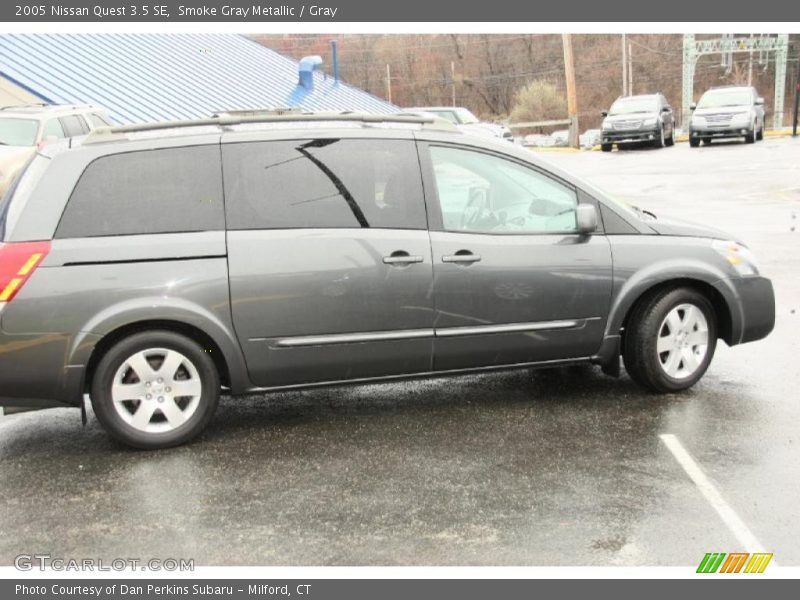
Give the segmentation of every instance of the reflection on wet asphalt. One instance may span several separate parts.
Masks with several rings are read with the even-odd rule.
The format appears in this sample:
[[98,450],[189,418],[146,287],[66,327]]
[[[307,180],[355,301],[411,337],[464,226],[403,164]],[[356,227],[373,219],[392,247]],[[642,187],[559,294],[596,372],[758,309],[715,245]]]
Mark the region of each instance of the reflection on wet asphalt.
[[763,545],[782,565],[800,564],[797,498],[800,494],[798,341],[800,337],[800,233],[790,231],[791,212],[800,209],[800,183],[800,141],[782,139],[756,144],[690,149],[684,144],[660,151],[552,155],[548,158],[657,213],[666,213],[716,225],[748,241],[777,287],[778,305],[777,330],[765,341],[730,349],[722,344],[707,376],[689,393],[661,396],[645,394],[626,377],[614,381],[593,367],[511,372],[390,384],[342,387],[248,398],[224,398],[208,431],[193,445],[154,453],[131,451],[111,442],[93,417],[84,431],[77,410],[57,409],[0,418],[0,564],[11,564],[16,554],[43,552],[69,557],[186,557],[200,564],[298,564],[695,565],[707,551],[741,551],[741,547],[657,437],[663,432],[676,435]]

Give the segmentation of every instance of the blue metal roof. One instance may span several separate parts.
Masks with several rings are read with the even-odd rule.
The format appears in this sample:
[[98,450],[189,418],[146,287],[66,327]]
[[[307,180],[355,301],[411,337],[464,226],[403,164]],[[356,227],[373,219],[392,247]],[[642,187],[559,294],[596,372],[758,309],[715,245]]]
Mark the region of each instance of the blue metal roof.
[[88,103],[106,108],[113,119],[122,124],[138,122],[206,117],[217,111],[295,106],[310,111],[354,111],[386,114],[397,111],[395,106],[364,91],[333,79],[318,71],[314,73],[314,89],[310,90],[298,85],[298,63],[243,36],[229,34],[1,34],[0,39],[0,74],[49,103]]

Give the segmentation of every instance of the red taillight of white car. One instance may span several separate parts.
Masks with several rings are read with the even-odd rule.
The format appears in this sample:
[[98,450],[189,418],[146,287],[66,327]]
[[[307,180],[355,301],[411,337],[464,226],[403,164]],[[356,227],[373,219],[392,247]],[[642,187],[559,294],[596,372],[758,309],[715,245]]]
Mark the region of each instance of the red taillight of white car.
[[37,242],[0,243],[0,310],[15,297],[50,251],[50,241],[41,241]]

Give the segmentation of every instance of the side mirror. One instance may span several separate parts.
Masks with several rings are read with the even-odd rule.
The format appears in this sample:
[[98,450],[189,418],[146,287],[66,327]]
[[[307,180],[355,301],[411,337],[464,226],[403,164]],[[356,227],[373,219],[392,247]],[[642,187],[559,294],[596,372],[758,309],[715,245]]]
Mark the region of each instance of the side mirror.
[[597,210],[595,206],[591,204],[579,204],[576,208],[576,221],[578,234],[590,234],[597,230],[598,222]]
[[763,106],[765,103],[765,101],[763,97],[758,97],[755,102],[756,105]]
[[690,110],[694,111],[697,107],[697,104],[695,103],[691,103],[689,107],[690,109]]
[[608,115],[608,111],[601,111],[600,113],[602,117],[607,117]]
[[662,107],[661,112],[666,113],[667,113],[671,112],[671,108],[668,106],[664,106],[666,107]]

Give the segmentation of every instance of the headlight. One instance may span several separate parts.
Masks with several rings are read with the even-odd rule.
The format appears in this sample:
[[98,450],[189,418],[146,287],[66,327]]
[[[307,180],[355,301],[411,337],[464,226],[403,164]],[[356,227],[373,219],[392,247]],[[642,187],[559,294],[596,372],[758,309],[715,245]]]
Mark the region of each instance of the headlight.
[[650,126],[655,126],[657,121],[657,118],[648,118],[643,120],[643,126],[647,127]]
[[741,276],[755,275],[759,275],[759,269],[757,261],[752,252],[745,246],[737,242],[728,240],[713,240],[712,247],[730,263]]
[[607,122],[605,120],[602,122],[601,129],[604,131],[613,129],[611,123]]
[[749,123],[750,117],[750,112],[742,112],[740,113],[733,114],[732,121],[738,123]]

